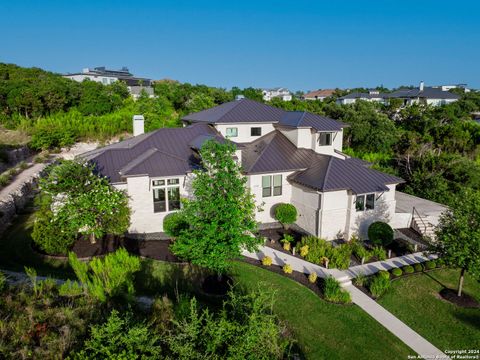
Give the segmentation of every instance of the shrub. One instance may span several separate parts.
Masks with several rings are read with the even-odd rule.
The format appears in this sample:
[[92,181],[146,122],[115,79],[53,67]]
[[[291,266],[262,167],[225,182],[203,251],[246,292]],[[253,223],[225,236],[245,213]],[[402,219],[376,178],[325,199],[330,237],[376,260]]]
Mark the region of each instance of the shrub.
[[163,226],[164,232],[173,237],[177,237],[181,232],[183,230],[188,228],[188,223],[184,216],[181,212],[175,212],[166,216],[163,221]]
[[443,258],[437,258],[436,261],[437,267],[443,267],[445,266],[445,262]]
[[332,268],[344,269],[348,269],[350,265],[350,259],[352,251],[351,247],[347,244],[343,244],[333,248],[332,246],[331,252],[329,258],[329,267]]
[[353,283],[358,286],[364,286],[366,285],[368,281],[368,277],[367,276],[363,274],[359,274],[358,276],[353,279]]
[[281,242],[285,243],[289,242],[287,243],[292,243],[294,242],[294,238],[293,236],[288,234],[284,234],[282,239]]
[[371,252],[370,252],[365,248],[361,242],[357,241],[352,241],[354,242],[351,242],[352,253],[360,260],[364,259],[366,263],[372,256]]
[[25,169],[29,168],[29,164],[24,161],[23,161],[21,162],[20,162],[19,166],[21,170],[25,170]]
[[6,278],[3,272],[0,271],[0,291],[1,291],[5,288],[7,283]]
[[42,250],[48,254],[58,255],[59,254],[66,254],[71,247],[75,242],[77,238],[77,235],[73,229],[58,231],[60,226],[54,219],[53,213],[51,211],[42,209],[37,212],[31,236],[36,245]]
[[0,186],[3,186],[1,187],[8,185],[10,181],[10,176],[6,174],[2,174],[1,176],[0,174]]
[[299,250],[304,246],[308,246],[308,250],[305,256],[305,259],[310,262],[321,265],[323,262],[323,258],[330,254],[331,248],[332,248],[331,244],[324,240],[314,236],[304,236],[301,240],[297,245],[297,250]]
[[368,229],[368,237],[371,242],[376,245],[380,245],[387,246],[393,242],[394,232],[390,225],[384,222],[378,221],[371,224]]
[[87,263],[81,262],[73,252],[69,253],[69,262],[82,286],[87,294],[101,302],[105,302],[109,298],[123,296],[129,299],[134,295],[133,274],[140,270],[140,261],[138,257],[130,255],[125,249],[121,248],[114,253],[110,253],[103,258],[95,258]]
[[271,266],[273,262],[271,257],[267,256],[265,256],[262,260],[262,264],[265,266]]
[[275,207],[275,219],[279,221],[286,229],[291,224],[295,222],[297,218],[297,211],[294,205],[290,204],[280,204]]
[[390,279],[390,273],[388,271],[382,270],[378,272],[377,276],[383,277],[387,279]]
[[69,280],[68,280],[61,285],[60,285],[59,289],[59,293],[61,296],[68,297],[73,297],[81,295],[83,293],[83,289],[78,282]]
[[284,242],[283,245],[283,249],[287,251],[290,251],[291,249],[291,244],[288,242]]
[[309,282],[313,284],[314,283],[317,281],[318,276],[316,272],[313,272],[309,274],[308,278]]
[[437,265],[435,261],[433,260],[429,261],[428,260],[425,264],[425,268],[428,270],[430,270],[435,269]]
[[402,275],[403,273],[402,269],[399,268],[395,268],[391,270],[392,275],[396,277],[398,277]]
[[351,298],[349,292],[341,288],[340,283],[334,278],[330,276],[325,279],[324,286],[324,298],[328,301],[339,303],[347,303],[351,302]]
[[289,264],[285,264],[283,267],[283,272],[286,274],[292,274],[293,272],[292,266]]
[[415,272],[419,272],[423,271],[423,265],[419,263],[415,263],[417,264],[414,264],[414,270]]
[[304,245],[300,247],[300,256],[305,257],[308,255],[309,250],[309,246],[308,245]]
[[387,257],[387,255],[386,250],[379,246],[375,246],[371,251],[371,253],[372,257],[376,257],[378,259],[376,260],[382,261],[386,259]]
[[411,274],[414,273],[414,269],[411,265],[407,265],[402,268],[403,273],[407,274]]
[[390,285],[390,280],[384,276],[381,276],[377,275],[372,278],[370,282],[369,287],[370,292],[374,297],[378,297],[382,295],[389,289]]

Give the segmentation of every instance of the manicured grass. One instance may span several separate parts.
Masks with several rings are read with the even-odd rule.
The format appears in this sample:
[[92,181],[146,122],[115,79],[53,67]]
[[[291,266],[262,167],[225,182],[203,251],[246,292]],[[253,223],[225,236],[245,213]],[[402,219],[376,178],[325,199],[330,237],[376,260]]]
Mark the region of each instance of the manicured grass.
[[304,286],[282,276],[260,268],[241,262],[234,262],[233,267],[233,274],[238,285],[246,289],[254,289],[260,287],[273,289],[276,293],[274,310],[280,318],[287,322],[307,359],[406,359],[408,355],[416,355],[415,353],[363,311],[355,305],[343,306],[326,302]]
[[[460,270],[440,269],[430,272],[400,279],[392,282],[392,288],[380,299],[379,303],[441,350],[466,349],[480,349],[480,309],[465,309],[452,304],[440,298],[439,291],[445,287],[456,289]],[[480,283],[467,275],[464,286],[464,291],[480,300]]]

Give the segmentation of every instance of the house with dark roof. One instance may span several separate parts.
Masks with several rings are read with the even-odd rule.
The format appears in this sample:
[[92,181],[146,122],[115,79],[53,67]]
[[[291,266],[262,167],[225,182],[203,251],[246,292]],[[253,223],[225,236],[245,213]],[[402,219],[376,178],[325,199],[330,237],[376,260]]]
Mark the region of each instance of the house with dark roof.
[[[276,223],[273,214],[275,206],[281,203],[291,203],[296,206],[299,215],[297,225],[312,234],[327,239],[348,238],[357,232],[361,237],[370,223],[376,220],[386,220],[395,225],[395,201],[396,185],[402,182],[400,178],[374,170],[365,162],[342,153],[343,130],[346,125],[326,117],[302,111],[286,111],[247,99],[239,99],[202,111],[184,116],[184,128],[166,128],[147,133],[142,133],[143,126],[135,123],[136,137],[92,151],[83,155],[85,159],[93,163],[100,174],[107,176],[112,184],[128,192],[132,212],[130,233],[154,233],[163,231],[163,220],[166,215],[181,208],[181,197],[190,197],[192,173],[195,169],[201,169],[200,150],[204,142],[210,139],[222,142],[228,139],[237,145],[236,160],[241,163],[244,175],[257,204],[263,209],[256,214],[257,219],[264,227]],[[134,122],[144,121],[142,116],[136,116]]]
[[403,105],[406,106],[416,104],[421,104],[435,106],[445,105],[457,101],[460,97],[460,96],[449,91],[452,87],[445,86],[429,87],[424,86],[424,82],[422,80],[418,88],[408,89],[400,89],[390,93],[381,93],[377,91],[371,91],[368,93],[351,93],[337,99],[337,104],[345,105],[354,103],[358,100],[373,101],[387,105],[391,99],[399,99],[403,100]]

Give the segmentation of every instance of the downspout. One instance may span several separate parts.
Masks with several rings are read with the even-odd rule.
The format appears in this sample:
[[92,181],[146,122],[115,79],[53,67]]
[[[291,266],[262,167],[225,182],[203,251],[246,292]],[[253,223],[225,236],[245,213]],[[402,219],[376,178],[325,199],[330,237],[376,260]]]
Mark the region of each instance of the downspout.
[[322,204],[323,198],[322,193],[317,191],[318,199],[318,204],[316,214],[316,232],[315,236],[317,237],[321,237],[321,227],[323,215],[322,208],[323,210]]

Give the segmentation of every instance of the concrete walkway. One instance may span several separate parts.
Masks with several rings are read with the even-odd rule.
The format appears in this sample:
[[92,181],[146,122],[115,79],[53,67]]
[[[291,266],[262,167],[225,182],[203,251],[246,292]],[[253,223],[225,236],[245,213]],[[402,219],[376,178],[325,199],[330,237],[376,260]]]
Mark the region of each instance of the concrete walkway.
[[344,288],[350,292],[352,298],[352,302],[356,304],[397,337],[418,354],[426,359],[450,359],[446,355],[381,306],[375,301],[351,284],[351,280],[360,274],[371,275],[383,270],[390,270],[390,269],[423,262],[437,258],[435,255],[425,256],[421,252],[363,265],[353,266],[347,270],[327,269],[318,265],[310,263],[304,260],[263,245],[257,253],[253,253],[246,251],[242,252],[244,256],[259,260],[266,256],[272,257],[272,263],[276,265],[282,266],[287,263],[291,265],[294,270],[308,274],[315,272],[322,278],[332,276],[338,280]]
[[382,325],[393,334],[396,336],[419,355],[426,359],[450,359],[446,355],[421,336],[368,296],[351,284],[345,287],[350,292],[353,302],[361,308]]

